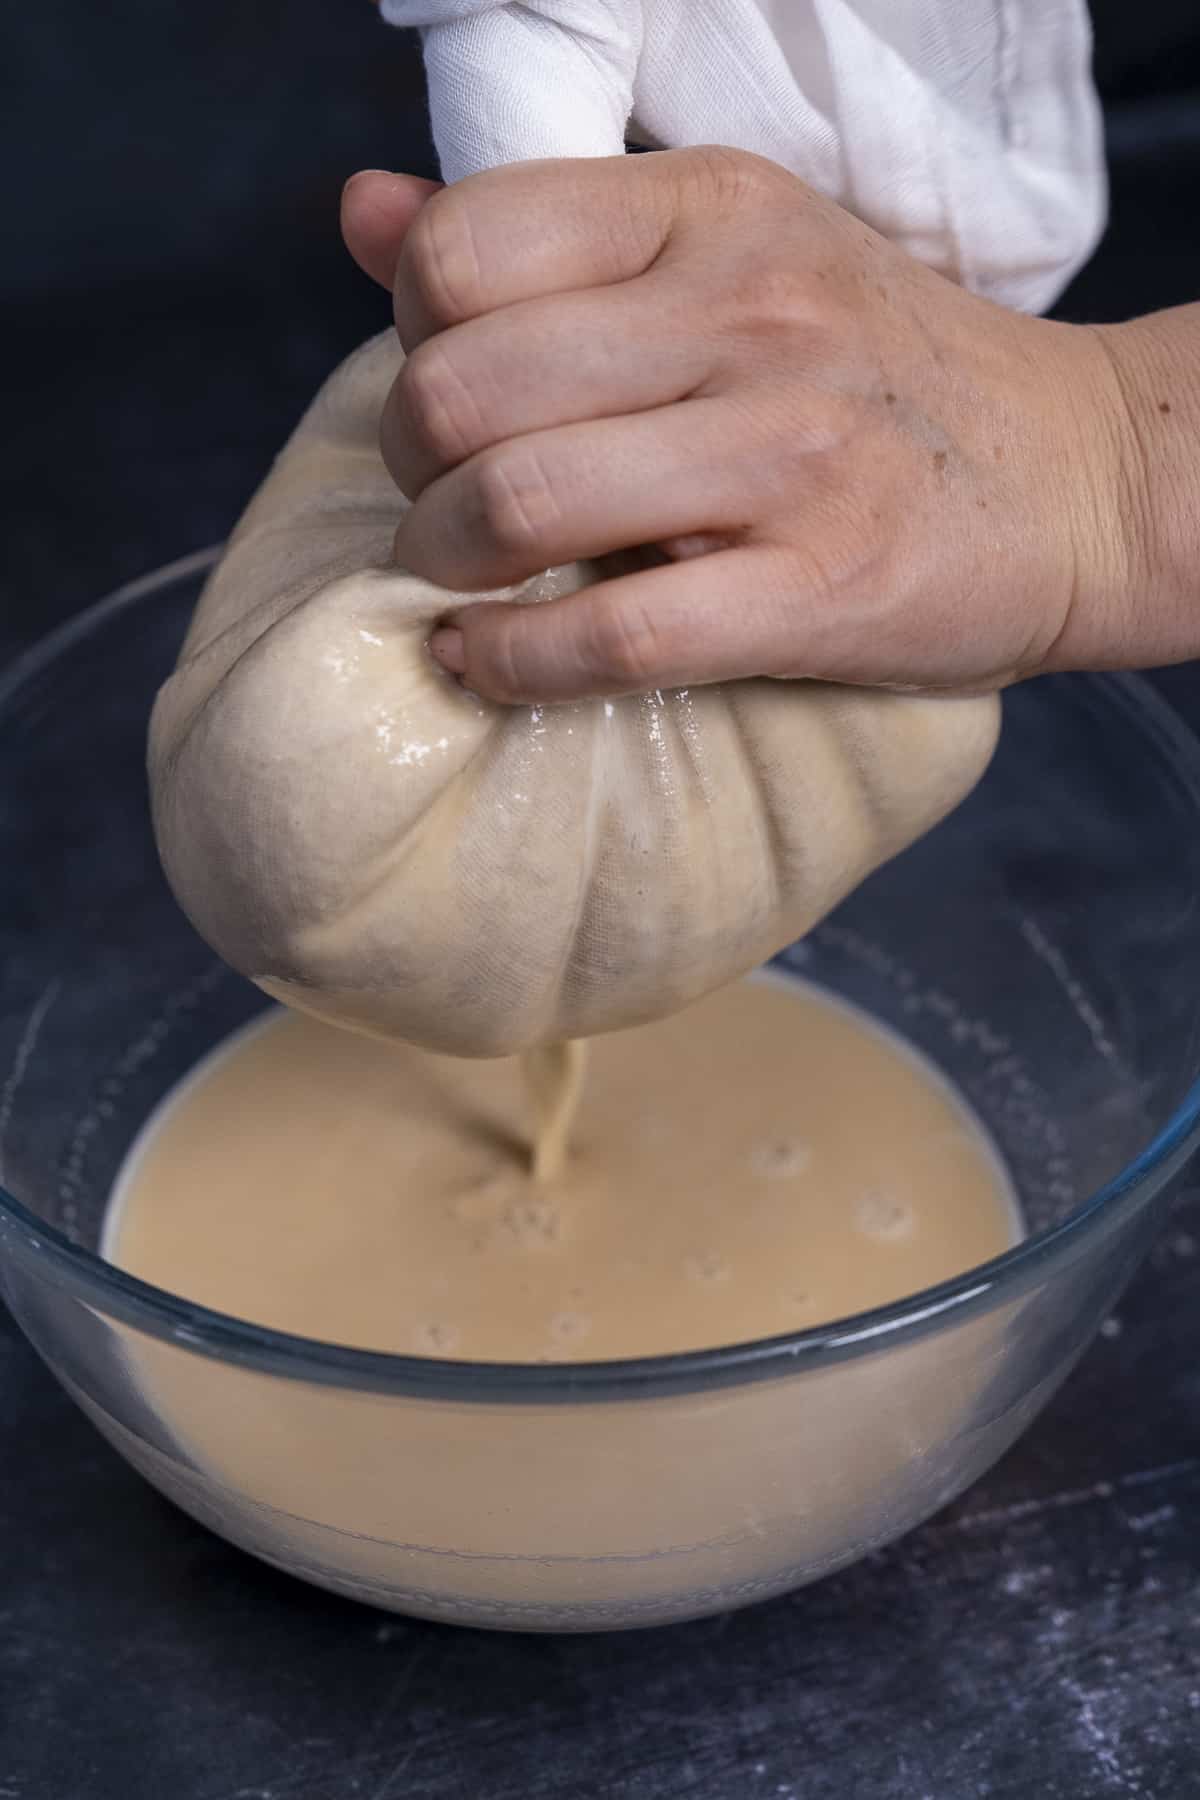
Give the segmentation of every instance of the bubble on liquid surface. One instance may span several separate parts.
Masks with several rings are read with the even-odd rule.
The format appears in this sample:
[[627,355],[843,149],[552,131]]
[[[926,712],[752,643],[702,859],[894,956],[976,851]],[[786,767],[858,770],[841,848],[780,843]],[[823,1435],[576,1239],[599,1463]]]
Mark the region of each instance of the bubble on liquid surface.
[[810,1148],[800,1140],[783,1138],[768,1141],[755,1146],[750,1155],[750,1167],[755,1175],[771,1181],[792,1179],[805,1173],[811,1164],[812,1156]]
[[703,1252],[686,1257],[684,1265],[685,1272],[689,1279],[706,1286],[716,1286],[728,1281],[731,1273],[730,1265],[716,1252]]
[[457,1222],[466,1225],[480,1225],[492,1223],[499,1215],[510,1188],[510,1182],[503,1173],[489,1172],[455,1198],[451,1206],[452,1215]]
[[576,1343],[586,1338],[590,1331],[592,1322],[587,1314],[574,1309],[568,1309],[555,1314],[550,1321],[550,1334],[556,1343],[567,1345]]
[[562,1238],[562,1219],[557,1206],[548,1197],[528,1196],[514,1203],[505,1210],[497,1232],[506,1241],[521,1250],[533,1250],[553,1248]]
[[461,1334],[459,1326],[443,1321],[426,1321],[417,1326],[415,1336],[417,1349],[422,1353],[437,1356],[444,1356],[452,1353],[460,1342]]
[[879,1242],[898,1242],[911,1237],[916,1222],[911,1204],[896,1193],[885,1189],[873,1189],[862,1195],[854,1208],[854,1221],[856,1229],[864,1236]]

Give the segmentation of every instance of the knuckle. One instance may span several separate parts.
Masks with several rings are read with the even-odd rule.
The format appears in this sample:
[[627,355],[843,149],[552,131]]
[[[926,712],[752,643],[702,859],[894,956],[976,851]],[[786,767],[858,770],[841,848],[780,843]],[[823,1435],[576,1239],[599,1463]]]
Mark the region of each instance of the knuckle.
[[786,338],[790,341],[802,337],[806,342],[819,332],[802,279],[795,270],[773,259],[762,259],[742,267],[732,276],[728,298],[729,314],[739,337],[758,343]]
[[405,241],[404,263],[424,306],[432,318],[441,325],[452,325],[473,317],[486,308],[484,275],[473,225],[471,199],[452,187],[433,197],[418,214]]
[[864,506],[872,502],[882,485],[876,472],[855,450],[855,441],[860,439],[862,403],[854,393],[831,392],[814,386],[804,392],[801,403],[794,404],[778,422],[772,439],[782,480],[789,485],[801,479],[813,496],[841,495]]
[[702,200],[710,206],[714,201],[723,207],[759,204],[778,196],[784,171],[768,160],[753,153],[724,145],[702,145],[686,151],[689,172]]
[[459,372],[454,358],[440,341],[433,338],[417,348],[404,363],[398,382],[403,416],[422,444],[443,465],[456,464],[479,447],[481,422],[471,385]]
[[592,604],[586,656],[589,664],[601,678],[609,678],[619,685],[637,688],[656,686],[656,670],[661,668],[664,645],[659,631],[645,608],[598,593]]
[[538,566],[539,555],[560,515],[555,491],[540,458],[532,450],[507,448],[480,456],[475,471],[476,502],[479,519],[491,547],[521,559],[532,558],[531,568]]

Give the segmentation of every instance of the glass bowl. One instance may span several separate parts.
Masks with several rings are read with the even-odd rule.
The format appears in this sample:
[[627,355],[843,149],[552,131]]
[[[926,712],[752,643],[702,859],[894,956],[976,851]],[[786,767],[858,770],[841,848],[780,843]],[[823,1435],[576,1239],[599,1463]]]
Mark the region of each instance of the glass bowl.
[[[150,703],[173,658],[212,555],[204,553],[122,591],[36,648],[0,682],[0,1291],[43,1359],[108,1439],[162,1491],[215,1530],[279,1567],[383,1607],[486,1627],[565,1630],[655,1624],[731,1607],[811,1581],[894,1539],[952,1498],[1015,1441],[1080,1356],[1146,1248],[1166,1194],[1200,1134],[1200,985],[1192,978],[1200,868],[1200,747],[1143,683],[1113,676],[1032,683],[1008,693],[1002,746],[980,789],[940,828],[873,878],[782,962],[866,1007],[930,1056],[969,1098],[1009,1162],[1031,1235],[991,1263],[888,1308],[764,1342],[643,1361],[512,1367],[393,1357],[282,1335],[204,1309],[113,1269],[96,1254],[109,1187],[149,1111],[196,1060],[268,1003],[215,959],[177,910],[158,867],[147,814],[143,744]],[[243,1468],[206,1462],[204,1421],[239,1410],[258,1448]],[[173,1428],[154,1398],[170,1391]]]

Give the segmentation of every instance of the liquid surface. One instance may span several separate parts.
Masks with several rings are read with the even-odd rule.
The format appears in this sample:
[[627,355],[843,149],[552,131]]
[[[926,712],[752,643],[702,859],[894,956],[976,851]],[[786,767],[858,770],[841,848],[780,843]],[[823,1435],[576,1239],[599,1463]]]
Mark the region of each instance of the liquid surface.
[[[281,1330],[370,1349],[489,1361],[592,1360],[712,1347],[820,1324],[899,1298],[991,1258],[1020,1235],[1005,1175],[981,1130],[951,1090],[899,1040],[817,989],[790,979],[746,981],[714,994],[672,1019],[594,1040],[565,1163],[533,1175],[527,1138],[528,1100],[519,1063],[457,1060],[342,1032],[296,1013],[273,1014],[213,1054],[157,1111],[128,1160],[112,1202],[104,1252],[129,1271],[197,1302]],[[555,1120],[541,1116],[543,1154]]]

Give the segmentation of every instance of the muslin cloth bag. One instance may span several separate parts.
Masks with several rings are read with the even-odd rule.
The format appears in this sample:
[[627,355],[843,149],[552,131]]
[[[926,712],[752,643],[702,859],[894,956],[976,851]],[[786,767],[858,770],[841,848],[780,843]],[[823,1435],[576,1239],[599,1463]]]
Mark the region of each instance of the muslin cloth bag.
[[[429,629],[456,599],[393,565],[392,536],[403,505],[377,452],[378,412],[402,355],[391,332],[359,349],[325,384],[245,515],[205,592],[150,726],[150,771],[156,831],[167,875],[196,928],[230,963],[282,999],[340,1023],[460,1054],[493,1056],[660,1017],[752,967],[810,928],[872,869],[933,825],[980,777],[996,741],[995,699],[933,699],[772,680],[545,707],[501,708],[462,691],[428,656]],[[512,7],[385,0],[389,17],[437,26],[427,37],[435,127],[457,175],[468,157],[588,152],[571,120],[593,119],[592,151],[619,148],[629,109],[642,98],[648,124],[680,143],[713,137],[712,105],[697,103],[694,132],[666,93],[667,52],[685,20],[684,6],[568,1]],[[881,39],[856,67],[849,45],[863,47],[866,9],[814,0],[791,17],[828,22],[819,85],[836,105],[781,101],[790,76],[763,0],[687,0],[688,48],[678,50],[680,106],[712,44],[734,55],[743,80],[722,90],[747,128],[722,131],[725,142],[792,132],[790,163],[834,174],[862,136],[839,135],[839,119],[861,114],[869,80],[895,70],[900,53]],[[1061,279],[1092,228],[1075,218],[1073,247],[1060,203],[1064,181],[1088,207],[1089,111],[1070,83],[1056,120],[1082,119],[1082,173],[1038,180],[1033,150],[983,228],[978,210],[958,252],[1018,301]],[[906,170],[891,167],[895,234],[936,249],[935,213],[947,197],[912,175],[944,128],[934,103],[909,112]],[[1053,35],[1070,70],[1079,9],[1038,1],[1033,40],[1011,54],[1049,69]],[[466,141],[461,86],[447,86],[446,69],[469,70],[480,47],[501,59],[482,68],[474,117],[488,122]],[[511,88],[520,74],[503,45],[536,41],[520,108],[488,110],[489,85]],[[532,602],[596,578],[593,567],[554,569],[519,592]],[[579,99],[549,110],[539,75],[555,70],[555,90]],[[729,21],[754,13],[755,35],[730,46]],[[911,61],[899,97],[921,88],[920,67]],[[908,20],[944,10],[923,5],[898,9]],[[993,10],[956,0],[955,16]]]

